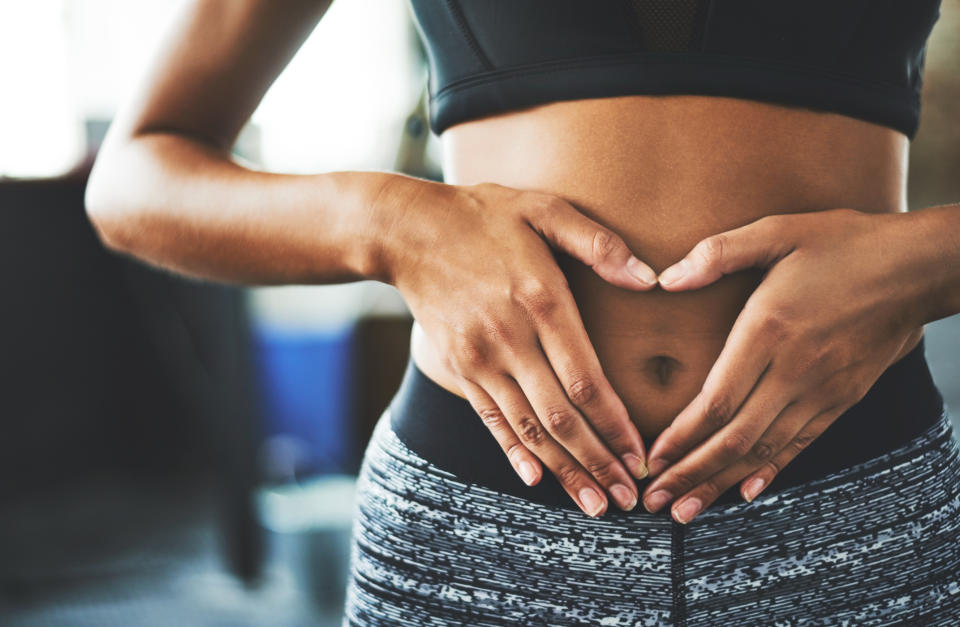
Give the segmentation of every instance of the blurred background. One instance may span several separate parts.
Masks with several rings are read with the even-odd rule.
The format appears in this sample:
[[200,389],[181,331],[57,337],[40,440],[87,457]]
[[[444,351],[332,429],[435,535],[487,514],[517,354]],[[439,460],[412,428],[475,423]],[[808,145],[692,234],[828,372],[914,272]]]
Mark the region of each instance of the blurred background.
[[[83,210],[83,192],[91,161],[118,105],[133,88],[161,37],[185,0],[0,0],[0,58],[4,59],[0,97],[0,280],[5,295],[0,313],[0,383],[5,401],[0,412],[0,625],[340,625],[355,474],[372,427],[396,390],[406,365],[411,318],[397,290],[379,283],[242,289],[184,279],[105,252],[92,231]],[[441,181],[439,143],[428,129],[424,99],[427,66],[405,0],[339,0],[331,9],[254,113],[235,147],[236,154],[263,169],[301,173],[350,169],[393,170]],[[960,74],[960,0],[943,0],[942,15],[928,47],[921,128],[912,146],[908,204],[913,208],[960,201]],[[960,315],[927,326],[927,357],[948,403],[960,417]]]

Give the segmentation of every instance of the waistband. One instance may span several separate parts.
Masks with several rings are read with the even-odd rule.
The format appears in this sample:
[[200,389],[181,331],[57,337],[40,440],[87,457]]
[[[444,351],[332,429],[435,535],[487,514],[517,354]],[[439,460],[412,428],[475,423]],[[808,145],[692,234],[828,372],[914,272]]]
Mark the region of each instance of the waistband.
[[[883,373],[860,401],[848,409],[819,437],[811,443],[780,472],[761,495],[766,496],[786,488],[803,484],[887,453],[918,437],[940,420],[945,409],[943,399],[933,380],[925,356],[925,340],[922,336],[917,346]],[[496,441],[468,401],[447,390],[425,375],[410,357],[403,379],[389,406],[391,428],[407,447],[436,466],[455,475],[461,480],[544,504],[576,509],[576,505],[546,466],[541,480],[536,486],[528,486],[518,477]],[[743,502],[737,483],[721,494],[715,504]],[[652,479],[646,478],[637,482],[641,494]]]

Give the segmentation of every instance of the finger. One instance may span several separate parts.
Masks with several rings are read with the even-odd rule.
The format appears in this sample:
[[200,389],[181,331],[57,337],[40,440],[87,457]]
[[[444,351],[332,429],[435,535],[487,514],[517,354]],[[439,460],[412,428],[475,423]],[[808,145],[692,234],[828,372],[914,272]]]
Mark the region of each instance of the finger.
[[[518,384],[512,378],[500,375],[483,382],[483,388],[488,392],[490,397],[502,411],[512,429],[519,437],[524,446],[541,460],[550,469],[564,489],[584,512],[593,517],[599,516],[606,511],[607,501],[602,488],[580,464],[551,437],[539,420],[536,413]],[[468,385],[464,392],[471,395],[475,389]]]
[[773,215],[767,216],[741,227],[708,237],[698,242],[683,259],[663,270],[658,278],[659,284],[668,291],[686,290],[699,288],[715,281],[724,275],[750,267],[768,267],[788,254],[794,248],[796,237],[790,227],[796,223],[793,215]]
[[534,321],[544,353],[567,398],[581,412],[609,449],[620,458],[634,478],[641,479],[648,475],[642,438],[635,424],[631,421],[625,406],[607,379],[581,319],[574,300],[569,291],[557,291],[553,296],[560,303],[539,313]]
[[514,377],[548,433],[603,486],[608,490],[622,510],[632,510],[638,499],[637,486],[622,464],[604,444],[576,408],[569,402],[552,368],[542,355],[538,358],[525,358],[518,365]]
[[490,396],[479,386],[461,376],[458,382],[474,409],[488,428],[504,452],[516,472],[525,483],[530,486],[536,485],[542,477],[542,467],[540,462],[532,452],[522,443],[503,413]]
[[[773,462],[775,454],[784,449],[798,433],[820,410],[811,403],[792,403],[785,407],[746,454],[714,475],[702,481],[694,488],[676,498],[671,508],[672,517],[679,522],[686,523],[705,510],[722,494],[744,478],[765,465]],[[741,495],[750,502],[756,495],[748,495],[741,489]]]
[[746,500],[751,501],[766,487],[770,484],[776,475],[811,443],[819,437],[845,410],[845,406],[838,406],[825,411],[816,416],[800,429],[778,453],[758,470],[744,479],[741,488],[741,494]]
[[671,500],[690,491],[700,484],[748,454],[768,428],[790,402],[789,390],[780,382],[767,377],[757,387],[731,422],[660,475],[646,489],[643,496],[644,505],[649,511],[654,512]]
[[762,317],[753,314],[754,308],[749,301],[736,320],[716,361],[710,369],[700,392],[658,436],[648,450],[648,469],[651,477],[657,476],[671,463],[681,458],[695,446],[730,422],[743,402],[767,370],[777,341],[776,330],[768,327]]
[[566,201],[558,197],[553,197],[550,201],[528,217],[528,224],[550,242],[592,268],[602,278],[613,285],[635,290],[650,289],[657,285],[657,275],[649,266],[637,258],[619,235],[586,216]]

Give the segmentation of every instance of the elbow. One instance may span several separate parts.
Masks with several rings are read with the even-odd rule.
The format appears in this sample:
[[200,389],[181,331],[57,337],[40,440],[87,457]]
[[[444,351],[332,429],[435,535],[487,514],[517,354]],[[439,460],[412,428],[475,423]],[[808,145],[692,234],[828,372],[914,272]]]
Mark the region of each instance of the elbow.
[[109,155],[101,153],[97,158],[89,177],[84,194],[84,203],[86,215],[96,235],[105,248],[115,252],[131,253],[135,243],[130,235],[134,230],[132,224],[137,218],[130,198],[125,198],[123,176],[118,167],[112,164]]
[[119,232],[114,216],[116,212],[104,196],[102,191],[98,191],[96,186],[92,185],[94,179],[91,178],[86,190],[84,200],[86,214],[95,234],[103,245],[108,249],[118,252],[122,247],[119,236]]

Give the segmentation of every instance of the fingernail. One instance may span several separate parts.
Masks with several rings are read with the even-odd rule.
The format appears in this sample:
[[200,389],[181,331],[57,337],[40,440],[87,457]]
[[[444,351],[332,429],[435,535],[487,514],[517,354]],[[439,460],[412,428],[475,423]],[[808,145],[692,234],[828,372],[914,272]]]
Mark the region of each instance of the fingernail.
[[518,465],[518,473],[527,485],[532,485],[536,477],[536,472],[532,464],[526,461],[521,461]]
[[682,502],[675,510],[675,519],[682,524],[686,524],[695,516],[700,512],[702,505],[701,500],[695,497],[690,497]]
[[745,497],[748,502],[751,502],[763,488],[766,482],[763,478],[755,478],[749,481],[745,489]]
[[637,498],[624,484],[615,484],[610,489],[611,493],[614,497],[621,509],[628,511],[632,510],[637,504]]
[[624,462],[627,466],[635,478],[639,480],[645,478],[648,474],[648,469],[640,457],[632,453],[625,453],[623,457]]
[[604,502],[601,496],[592,488],[587,487],[580,490],[579,496],[587,514],[592,517],[596,517],[604,509]]
[[665,490],[657,490],[644,499],[644,507],[651,513],[653,513],[659,509],[672,498],[671,493]]
[[689,263],[684,259],[669,267],[660,274],[658,279],[660,284],[665,285],[671,284],[683,277],[687,272]]
[[648,461],[648,469],[650,477],[654,476],[661,471],[668,465],[667,461],[661,458],[656,458]]
[[629,273],[646,285],[652,285],[657,283],[657,277],[651,268],[634,256],[631,256],[627,261],[626,266]]

